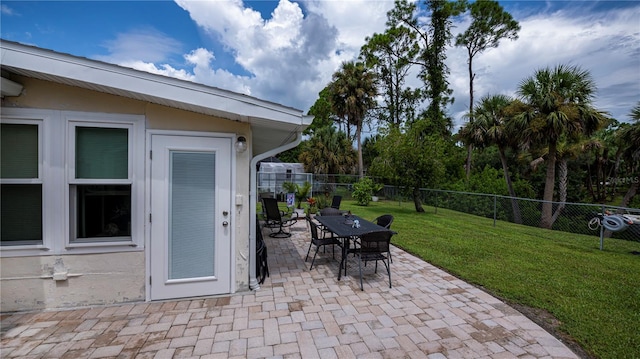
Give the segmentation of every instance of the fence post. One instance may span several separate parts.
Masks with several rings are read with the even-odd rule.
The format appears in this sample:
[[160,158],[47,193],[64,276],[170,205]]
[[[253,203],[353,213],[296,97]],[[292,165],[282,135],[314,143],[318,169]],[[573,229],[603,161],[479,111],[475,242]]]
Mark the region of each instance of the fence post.
[[601,212],[602,218],[601,216],[600,223],[600,248],[601,252],[603,250],[604,236],[604,227],[602,223],[603,218],[604,220],[605,211],[605,207],[606,206],[602,205]]
[[494,206],[493,226],[496,227],[497,209],[497,195],[494,194]]

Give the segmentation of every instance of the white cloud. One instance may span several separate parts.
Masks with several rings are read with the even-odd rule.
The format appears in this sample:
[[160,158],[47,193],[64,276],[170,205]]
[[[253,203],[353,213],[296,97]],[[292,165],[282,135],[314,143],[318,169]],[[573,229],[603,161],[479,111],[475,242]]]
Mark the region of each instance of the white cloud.
[[153,63],[150,63],[142,61],[124,61],[117,64],[121,66],[133,68],[138,70],[180,79],[190,81],[195,81],[195,76],[190,73],[186,70],[176,69],[167,64],[157,66]]
[[[560,12],[532,16],[518,20],[521,26],[518,40],[514,41],[503,40],[498,48],[490,49],[474,58],[474,69],[476,73],[474,97],[476,100],[489,93],[494,94],[501,93],[514,95],[520,82],[533,74],[537,69],[564,64],[576,65],[585,70],[590,71],[599,89],[595,103],[598,108],[609,112],[619,120],[628,120],[626,115],[640,98],[640,7],[587,14]],[[451,112],[462,113],[468,109],[468,74],[465,51],[461,49],[452,49],[449,56],[451,71],[451,82],[455,92],[456,102]],[[463,123],[459,118],[457,125]]]
[[[176,0],[177,4],[190,14],[193,21],[214,41],[221,43],[223,48],[249,75],[238,75],[228,68],[222,70],[211,50],[199,48],[184,54],[179,41],[152,29],[139,29],[118,35],[116,39],[107,43],[112,61],[153,72],[181,78],[262,98],[306,111],[316,101],[318,92],[327,85],[342,62],[355,59],[366,37],[385,30],[386,14],[393,6],[393,1],[347,0],[342,1],[309,0],[300,4],[287,0],[281,0],[270,16],[264,18],[259,12],[245,6],[241,0],[211,1],[196,1]],[[627,6],[623,9],[596,12],[573,6],[578,12],[544,10],[535,14],[511,13],[522,27],[517,41],[503,40],[498,48],[490,49],[474,58],[475,100],[487,94],[501,93],[515,95],[518,83],[540,68],[565,63],[577,65],[591,72],[599,88],[596,105],[620,120],[627,120],[627,115],[640,96],[640,6]],[[451,73],[449,79],[456,101],[449,109],[458,127],[463,122],[462,117],[468,108],[468,77],[466,51],[462,48],[451,48],[447,54]],[[453,33],[466,30],[469,18],[458,19]],[[178,54],[183,56],[184,63],[167,63],[168,59]]]
[[10,16],[17,15],[12,8],[8,6],[5,4],[1,4],[0,7],[0,13],[3,15]]
[[119,63],[139,61],[156,63],[164,61],[172,54],[181,54],[183,50],[181,42],[152,28],[139,28],[117,34],[115,39],[107,41],[104,44],[110,54],[109,56],[97,56],[95,57],[102,60]]

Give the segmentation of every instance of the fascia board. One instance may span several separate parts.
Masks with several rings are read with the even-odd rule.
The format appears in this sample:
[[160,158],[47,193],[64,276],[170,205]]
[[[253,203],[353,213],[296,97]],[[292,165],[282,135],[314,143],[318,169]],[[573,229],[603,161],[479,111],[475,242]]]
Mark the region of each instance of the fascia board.
[[175,102],[235,115],[236,120],[247,122],[249,118],[258,118],[296,125],[306,126],[302,111],[228,91],[186,81],[140,71],[123,67],[29,46],[1,41],[1,65],[34,72],[45,73],[49,76],[85,83],[100,87],[115,89],[129,93],[136,99],[135,93],[160,103]]

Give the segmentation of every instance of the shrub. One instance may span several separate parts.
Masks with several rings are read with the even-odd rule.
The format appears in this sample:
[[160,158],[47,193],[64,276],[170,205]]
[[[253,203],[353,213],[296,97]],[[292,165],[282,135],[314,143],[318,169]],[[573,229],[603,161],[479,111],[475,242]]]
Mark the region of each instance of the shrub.
[[376,187],[372,179],[365,177],[366,178],[361,178],[358,182],[353,185],[354,189],[352,196],[356,201],[358,205],[367,206],[372,199],[372,196]]

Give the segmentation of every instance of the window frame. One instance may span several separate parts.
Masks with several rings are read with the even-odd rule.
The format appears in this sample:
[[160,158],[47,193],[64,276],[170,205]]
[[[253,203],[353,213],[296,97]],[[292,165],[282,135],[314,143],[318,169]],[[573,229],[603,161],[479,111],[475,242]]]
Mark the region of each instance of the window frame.
[[43,149],[44,143],[44,119],[33,116],[7,116],[3,115],[1,123],[6,124],[33,125],[37,126],[38,161],[37,168],[37,177],[33,178],[0,178],[0,184],[15,184],[40,185],[41,191],[41,199],[42,203],[41,214],[42,221],[41,225],[42,231],[42,239],[41,243],[0,246],[3,251],[8,250],[12,251],[33,250],[50,250],[51,246],[50,239],[46,234],[45,225],[47,219],[45,210],[46,206],[45,183],[44,162],[45,162]]
[[[74,250],[110,247],[144,247],[144,241],[144,142],[144,116],[135,116],[89,113],[64,113],[67,133],[67,152],[66,161],[67,165],[65,191],[67,202],[67,224],[65,248]],[[108,237],[102,238],[98,241],[92,241],[88,239],[78,240],[76,233],[76,222],[77,214],[76,210],[77,196],[75,189],[77,185],[89,185],[93,184],[100,185],[104,184],[131,185],[131,237]],[[76,127],[119,128],[128,130],[128,166],[127,171],[128,175],[126,179],[76,179]]]
[[[0,257],[9,257],[74,254],[105,253],[143,251],[145,243],[145,160],[145,129],[146,119],[144,115],[137,115],[19,108],[10,108],[2,107],[1,123],[16,123],[39,124],[39,180],[42,184],[43,206],[42,221],[43,243],[36,245],[0,246]],[[75,180],[75,129],[78,125],[88,127],[123,127],[129,129],[128,144],[128,178],[124,181],[131,186],[131,237],[123,241],[121,236],[116,240],[111,240],[107,237],[96,243],[73,243],[70,230],[75,223],[71,212],[73,208],[70,202],[70,188],[72,184],[91,184],[92,179]],[[10,183],[3,179],[1,183]],[[72,129],[74,136],[69,136]]]

